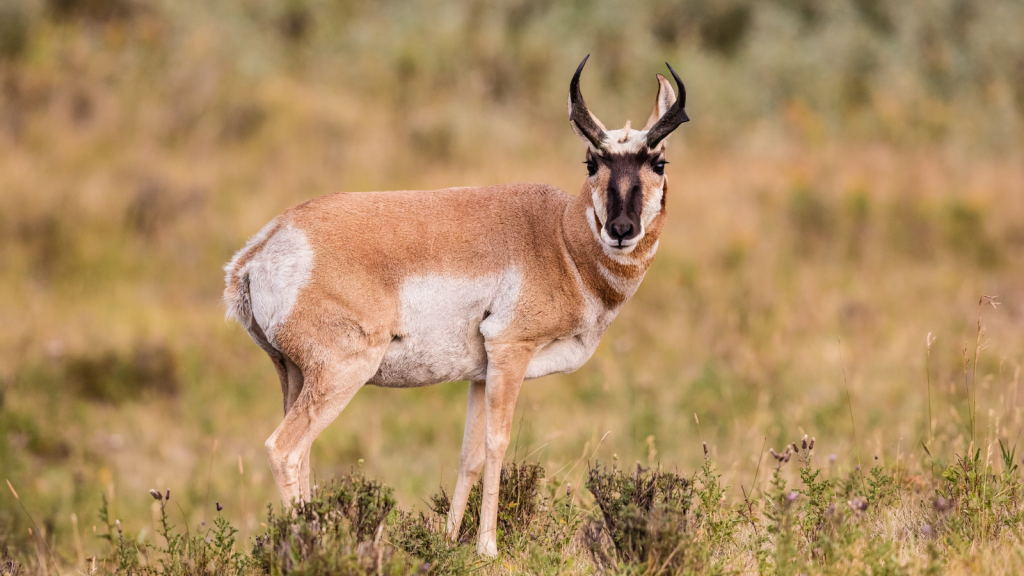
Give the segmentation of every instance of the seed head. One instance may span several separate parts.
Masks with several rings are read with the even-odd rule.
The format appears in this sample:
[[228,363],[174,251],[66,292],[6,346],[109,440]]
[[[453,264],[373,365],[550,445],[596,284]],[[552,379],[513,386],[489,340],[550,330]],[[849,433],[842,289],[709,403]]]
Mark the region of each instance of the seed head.
[[217,511],[220,512],[223,510],[223,506],[218,502],[215,502],[216,508]]
[[813,436],[810,440],[808,448],[809,450],[813,450],[815,442],[815,438]]
[[170,490],[168,489],[166,492],[164,499],[168,501],[170,500],[171,494]]
[[799,449],[796,443],[794,443],[796,442],[792,443],[792,448],[794,452],[799,453]]
[[709,451],[706,442],[705,442],[702,441],[703,451],[705,456],[708,456]]
[[947,500],[941,496],[938,496],[933,503],[933,508],[938,512],[942,512],[946,511],[949,507]]
[[163,500],[163,495],[159,492],[154,489],[150,489],[149,492],[152,497],[156,500],[159,501]]
[[805,450],[808,448],[808,436],[806,433],[803,437],[801,444],[801,448]]

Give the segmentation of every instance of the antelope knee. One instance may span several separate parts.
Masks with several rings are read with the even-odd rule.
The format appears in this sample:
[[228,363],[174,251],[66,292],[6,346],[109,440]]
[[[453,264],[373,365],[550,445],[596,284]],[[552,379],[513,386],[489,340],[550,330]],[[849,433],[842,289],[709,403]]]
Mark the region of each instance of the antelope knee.
[[464,452],[461,456],[461,465],[464,472],[473,475],[479,474],[484,465],[486,457],[483,450],[474,450],[476,451]]
[[506,433],[496,433],[488,435],[485,443],[487,455],[494,455],[503,456],[510,442],[510,435]]
[[296,454],[296,451],[290,451],[285,449],[278,445],[276,436],[272,435],[265,443],[265,447],[273,474],[277,477],[282,475],[285,477],[297,477],[302,465],[301,454]]

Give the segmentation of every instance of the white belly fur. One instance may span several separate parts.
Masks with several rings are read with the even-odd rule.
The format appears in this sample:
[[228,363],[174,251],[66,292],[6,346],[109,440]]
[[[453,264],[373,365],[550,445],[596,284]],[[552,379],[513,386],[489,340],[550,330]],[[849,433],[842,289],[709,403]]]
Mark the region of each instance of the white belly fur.
[[[513,320],[512,313],[521,289],[522,277],[514,267],[499,275],[472,279],[429,276],[406,279],[400,290],[402,314],[400,332],[388,348],[378,371],[368,384],[387,387],[413,387],[460,380],[485,380],[487,369],[485,339],[497,337]],[[595,350],[603,329],[558,338],[542,347],[528,365],[526,378],[535,378],[554,373],[571,372],[582,366]]]
[[487,362],[484,344],[485,335],[499,334],[510,322],[514,305],[521,288],[521,275],[514,267],[499,275],[476,278],[455,278],[433,275],[405,279],[400,290],[401,320],[397,335],[385,353],[381,366],[369,384],[390,387],[404,387],[421,386],[450,381],[485,378]]

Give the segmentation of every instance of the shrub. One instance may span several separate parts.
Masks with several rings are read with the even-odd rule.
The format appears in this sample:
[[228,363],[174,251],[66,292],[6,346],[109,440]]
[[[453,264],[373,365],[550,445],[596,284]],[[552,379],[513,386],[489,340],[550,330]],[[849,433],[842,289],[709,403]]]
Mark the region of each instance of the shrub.
[[139,346],[129,354],[109,351],[96,355],[85,355],[69,358],[64,365],[66,378],[82,396],[94,400],[115,403],[138,398],[145,392],[155,392],[170,396],[176,395],[179,389],[177,357],[166,345],[149,343]]
[[[615,567],[645,566],[663,570],[669,569],[670,573],[703,572],[708,559],[707,543],[694,538],[693,527],[700,520],[694,509],[694,499],[699,503],[705,494],[696,492],[692,482],[676,474],[643,468],[639,465],[632,475],[616,469],[599,468],[596,464],[590,471],[586,486],[593,496],[601,512],[601,520],[592,523],[584,529],[583,538],[594,562],[600,569],[607,571]],[[717,506],[719,497],[709,493]]]
[[252,553],[253,560],[267,572],[287,574],[327,572],[332,573],[357,571],[361,568],[376,569],[383,560],[382,534],[385,520],[396,504],[391,488],[356,472],[342,478],[319,490],[309,501],[295,504],[288,513],[275,515],[268,507],[267,533],[257,538]]
[[0,0],[0,61],[7,59],[14,60],[18,58],[24,53],[29,41],[30,20],[23,5],[19,2],[8,0]]
[[[539,485],[544,476],[544,469],[538,464],[519,462],[512,462],[504,465],[501,472],[498,508],[498,546],[507,549],[519,537],[524,536],[537,514],[537,501]],[[471,489],[465,513],[460,528],[458,540],[462,542],[471,542],[476,539],[482,498],[482,479]],[[431,497],[431,508],[438,515],[442,517],[446,516],[451,506],[450,496],[443,490]]]

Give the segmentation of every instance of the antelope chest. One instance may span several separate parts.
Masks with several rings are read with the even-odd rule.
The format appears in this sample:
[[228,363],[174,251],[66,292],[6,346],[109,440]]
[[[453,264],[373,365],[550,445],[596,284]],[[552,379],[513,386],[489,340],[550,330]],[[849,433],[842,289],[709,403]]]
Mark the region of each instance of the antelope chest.
[[[460,380],[485,380],[487,371],[486,340],[498,337],[514,323],[532,321],[516,314],[516,304],[522,292],[522,276],[517,269],[511,268],[499,274],[469,279],[438,276],[413,277],[404,281],[400,290],[400,323],[377,372],[368,384],[385,387],[413,387]],[[526,378],[536,378],[549,374],[576,370],[591,356],[610,317],[606,322],[586,323],[567,334],[552,334],[552,340],[538,351],[528,366]],[[562,311],[552,310],[553,315]]]

